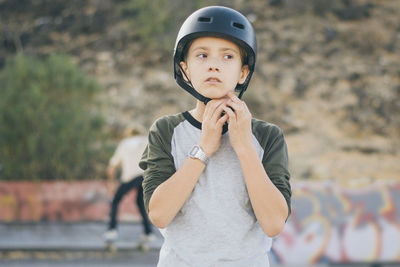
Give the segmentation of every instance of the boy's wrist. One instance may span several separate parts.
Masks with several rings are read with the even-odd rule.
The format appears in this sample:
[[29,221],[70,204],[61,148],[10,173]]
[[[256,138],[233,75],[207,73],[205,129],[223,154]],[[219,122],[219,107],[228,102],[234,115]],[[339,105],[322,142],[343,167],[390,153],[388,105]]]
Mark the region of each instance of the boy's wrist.
[[209,157],[203,150],[199,145],[194,145],[196,146],[193,146],[188,155],[191,158],[198,159],[204,163],[206,166],[209,160]]
[[209,159],[212,156],[213,152],[212,153],[211,149],[208,148],[207,145],[204,145],[204,141],[203,143],[201,139],[198,145],[201,149],[207,156]]
[[234,147],[234,150],[238,157],[242,156],[246,156],[250,151],[250,150],[254,148],[254,147],[253,143],[243,143],[239,146]]
[[199,147],[201,147],[203,152],[206,154],[209,159],[211,157],[213,153],[211,152],[209,151],[211,150],[203,149],[203,146],[199,145]]

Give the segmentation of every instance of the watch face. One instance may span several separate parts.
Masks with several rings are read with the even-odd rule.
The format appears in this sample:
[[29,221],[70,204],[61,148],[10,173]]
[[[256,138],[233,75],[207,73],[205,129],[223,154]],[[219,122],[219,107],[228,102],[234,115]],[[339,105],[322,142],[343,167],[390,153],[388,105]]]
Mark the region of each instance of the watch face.
[[190,154],[191,156],[195,156],[198,151],[199,151],[199,147],[198,146],[194,146],[191,151]]

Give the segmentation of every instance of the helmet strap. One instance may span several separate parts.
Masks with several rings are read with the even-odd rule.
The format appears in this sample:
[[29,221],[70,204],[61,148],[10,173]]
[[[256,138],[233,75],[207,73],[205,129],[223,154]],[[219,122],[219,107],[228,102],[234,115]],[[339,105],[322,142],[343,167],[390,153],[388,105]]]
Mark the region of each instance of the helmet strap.
[[[181,72],[185,76],[186,80],[184,80],[182,76],[178,75],[177,74],[176,80],[179,85],[197,99],[204,103],[206,105],[211,99],[204,96],[197,92],[194,88],[190,80],[180,64],[176,64],[178,65]],[[237,98],[241,99],[243,95],[247,88],[250,79],[252,75],[252,72],[250,72],[242,86],[241,85],[240,92]]]
[[183,76],[177,75],[177,76],[176,80],[179,85],[197,99],[204,103],[206,105],[211,99],[204,96],[197,92],[194,88],[188,77],[183,69],[180,65],[181,64],[176,64],[178,65],[180,70],[183,74],[187,80],[186,82],[182,77]]

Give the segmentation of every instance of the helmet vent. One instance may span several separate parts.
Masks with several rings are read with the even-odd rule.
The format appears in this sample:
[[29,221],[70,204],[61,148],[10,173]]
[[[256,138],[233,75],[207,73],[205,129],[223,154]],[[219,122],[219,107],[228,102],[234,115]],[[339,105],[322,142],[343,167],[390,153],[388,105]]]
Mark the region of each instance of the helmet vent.
[[243,30],[245,27],[243,24],[237,22],[233,22],[232,26],[233,24],[233,27],[235,27]]
[[199,17],[198,20],[200,22],[206,22],[210,23],[212,19],[209,17]]

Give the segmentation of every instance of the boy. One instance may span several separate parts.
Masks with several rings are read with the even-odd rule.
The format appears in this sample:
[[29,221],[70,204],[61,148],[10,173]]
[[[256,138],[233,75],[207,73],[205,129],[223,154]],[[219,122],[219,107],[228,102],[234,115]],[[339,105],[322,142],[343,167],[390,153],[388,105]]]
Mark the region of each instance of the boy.
[[[271,238],[281,231],[290,212],[290,190],[287,151],[282,131],[275,125],[253,119],[246,105],[240,98],[246,89],[254,70],[256,54],[256,41],[254,31],[249,21],[240,13],[229,8],[212,6],[200,9],[187,18],[179,31],[174,51],[175,77],[179,85],[198,99],[195,109],[180,114],[159,118],[151,128],[146,149],[139,165],[145,171],[143,184],[145,204],[153,224],[162,229],[164,243],[161,249],[158,266],[268,266],[268,251],[271,245]],[[239,97],[232,93],[236,90],[240,91]]]

